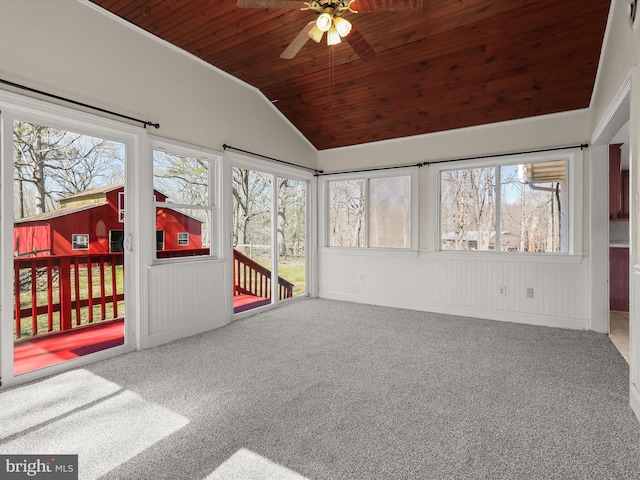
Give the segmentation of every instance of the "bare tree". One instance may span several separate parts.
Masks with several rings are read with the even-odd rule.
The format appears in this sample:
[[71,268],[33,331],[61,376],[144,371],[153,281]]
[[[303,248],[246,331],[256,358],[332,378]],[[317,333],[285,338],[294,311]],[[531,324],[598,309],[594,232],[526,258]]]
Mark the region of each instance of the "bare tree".
[[232,190],[233,194],[233,236],[233,246],[240,244],[271,244],[271,232],[270,228],[271,216],[271,176],[260,172],[242,168],[233,168]]
[[469,249],[487,250],[496,227],[495,220],[496,216],[495,207],[495,168],[477,168],[446,171],[441,172],[441,232],[446,248],[458,250]]
[[342,180],[329,182],[329,244],[333,246],[343,246],[358,247],[365,246],[364,218],[366,205],[365,192],[365,182],[362,178],[353,180]]
[[153,150],[153,166],[154,188],[166,196],[169,203],[181,204],[180,210],[186,214],[196,218],[202,223],[201,240],[203,247],[211,246],[211,229],[212,213],[209,207],[209,161],[193,157],[175,154],[159,150]]
[[[122,164],[121,144],[102,139],[25,122],[16,122],[14,129],[14,178],[18,192],[18,202],[16,214],[20,218],[33,214],[41,213],[56,208],[58,200],[63,197],[84,191],[99,184],[109,184],[122,178],[122,168],[114,168],[114,163]],[[27,184],[31,186],[34,198],[33,212],[26,201]]]
[[278,210],[278,237],[279,255],[284,256],[291,254],[298,255],[304,247],[306,228],[306,186],[304,182],[291,179],[278,177],[278,196],[277,200]]

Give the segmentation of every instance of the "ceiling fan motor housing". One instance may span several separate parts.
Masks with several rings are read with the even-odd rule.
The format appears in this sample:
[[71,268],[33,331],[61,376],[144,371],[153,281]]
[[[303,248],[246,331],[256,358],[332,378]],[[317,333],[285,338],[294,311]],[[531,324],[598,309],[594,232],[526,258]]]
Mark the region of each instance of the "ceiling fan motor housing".
[[342,0],[338,1],[324,0],[313,0],[305,3],[309,8],[319,14],[325,13],[329,13],[336,16],[348,11],[352,13],[359,13],[351,8],[352,3],[357,0]]

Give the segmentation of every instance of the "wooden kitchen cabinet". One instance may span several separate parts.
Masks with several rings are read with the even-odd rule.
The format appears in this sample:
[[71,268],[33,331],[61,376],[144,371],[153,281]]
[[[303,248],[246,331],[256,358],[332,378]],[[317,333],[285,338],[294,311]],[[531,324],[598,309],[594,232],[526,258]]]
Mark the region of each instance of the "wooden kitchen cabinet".
[[621,144],[613,144],[609,146],[609,216],[611,220],[624,219],[629,219],[629,170],[621,170]]
[[610,247],[610,309],[618,311],[629,312],[629,248],[617,247]]
[[621,173],[621,211],[620,218],[628,219],[630,210],[629,206],[630,202],[629,193],[630,195],[629,174],[629,170],[622,170]]

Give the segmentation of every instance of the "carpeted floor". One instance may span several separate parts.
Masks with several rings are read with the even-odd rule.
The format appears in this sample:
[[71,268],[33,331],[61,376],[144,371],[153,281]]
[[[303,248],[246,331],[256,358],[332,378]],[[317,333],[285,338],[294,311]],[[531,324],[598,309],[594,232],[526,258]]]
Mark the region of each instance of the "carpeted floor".
[[80,453],[80,479],[309,479],[640,479],[640,424],[628,405],[628,366],[605,334],[545,328],[318,299],[311,299],[265,312],[210,332],[145,351],[128,354],[0,394],[0,453]]

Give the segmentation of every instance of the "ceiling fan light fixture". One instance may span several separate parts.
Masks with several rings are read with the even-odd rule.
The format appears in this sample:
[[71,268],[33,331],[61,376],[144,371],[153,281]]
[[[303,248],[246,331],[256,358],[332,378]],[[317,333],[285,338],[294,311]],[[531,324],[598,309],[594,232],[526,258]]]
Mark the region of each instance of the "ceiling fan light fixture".
[[341,37],[345,37],[350,33],[352,28],[352,24],[346,19],[341,17],[335,17],[333,21],[336,29]]
[[341,38],[339,33],[335,26],[332,26],[329,30],[327,34],[327,44],[330,46],[335,45],[341,43]]
[[316,26],[323,32],[325,32],[329,31],[332,26],[333,20],[332,16],[329,13],[325,12],[321,14],[317,18],[316,22]]
[[319,43],[321,40],[324,33],[322,30],[321,31],[315,23],[312,28],[309,30],[308,35],[311,39],[317,43]]

